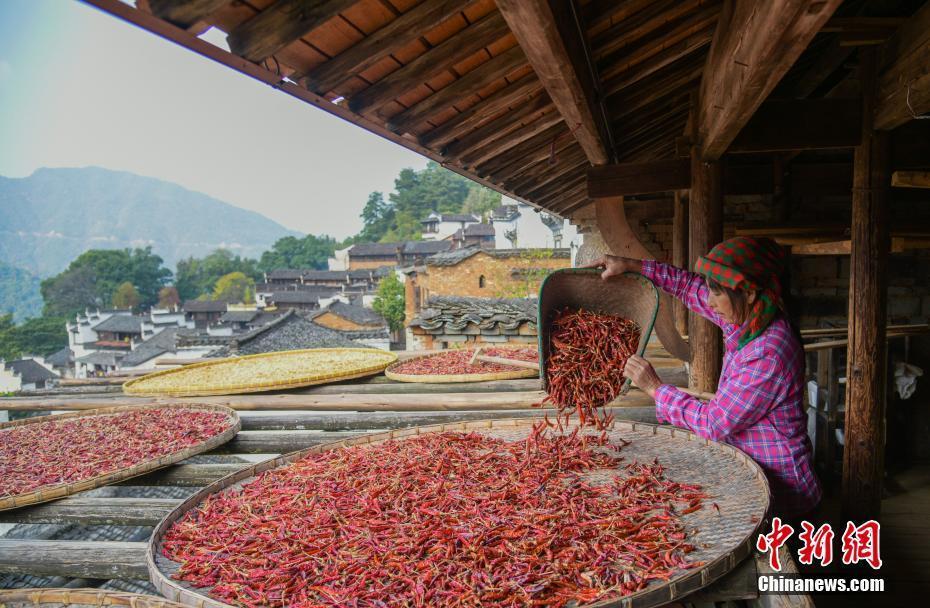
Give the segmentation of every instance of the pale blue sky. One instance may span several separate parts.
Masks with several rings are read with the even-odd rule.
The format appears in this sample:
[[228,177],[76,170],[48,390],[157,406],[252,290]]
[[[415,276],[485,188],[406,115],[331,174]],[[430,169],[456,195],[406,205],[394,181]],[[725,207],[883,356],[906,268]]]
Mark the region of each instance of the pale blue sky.
[[289,228],[304,232],[327,233],[342,239],[361,228],[360,212],[371,190],[391,191],[394,177],[403,167],[423,168],[427,159],[172,43],[74,0],[0,0],[0,176],[23,177],[40,167],[77,167],[95,165],[169,180],[241,207],[261,212]]

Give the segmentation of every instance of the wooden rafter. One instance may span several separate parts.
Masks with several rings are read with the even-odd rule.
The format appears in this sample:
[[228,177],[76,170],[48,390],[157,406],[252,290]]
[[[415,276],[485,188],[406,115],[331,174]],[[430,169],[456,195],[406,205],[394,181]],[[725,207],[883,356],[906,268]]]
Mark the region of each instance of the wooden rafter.
[[538,162],[512,178],[504,182],[509,188],[522,190],[533,185],[542,186],[558,179],[562,172],[587,164],[586,156],[580,146],[575,145],[556,156],[554,164],[549,157]]
[[647,8],[616,24],[594,38],[591,42],[592,49],[595,57],[600,61],[634,43],[645,38],[655,31],[667,26],[671,23],[686,16],[698,7],[702,0],[660,0],[653,3]]
[[930,171],[893,171],[891,179],[891,186],[895,187],[910,188],[930,188]]
[[468,133],[442,149],[442,153],[447,156],[457,157],[466,153],[471,150],[478,149],[491,142],[506,135],[513,130],[530,122],[553,108],[547,94],[543,93],[528,100],[512,111],[507,111],[497,118]]
[[773,100],[763,103],[729,146],[729,152],[768,152],[777,151],[849,148],[857,146],[861,139],[861,102],[857,99],[813,99],[809,100]]
[[474,169],[481,175],[493,175],[506,178],[546,158],[554,147],[556,151],[565,148],[573,142],[566,125],[560,123],[531,138],[512,149],[508,156],[490,160]]
[[217,10],[228,4],[230,0],[148,0],[149,8],[152,14],[185,29],[189,28],[207,17]]
[[565,23],[565,8],[574,6],[572,2],[551,3],[547,0],[498,0],[497,6],[526,54],[528,60],[556,107],[593,164],[604,164],[609,162],[607,126],[600,118],[593,95],[595,84],[585,61],[584,41],[578,36],[573,23]]
[[542,85],[531,72],[505,86],[491,95],[435,128],[420,136],[419,141],[423,146],[440,148],[487,122],[496,118],[509,111],[510,106],[521,104],[542,89]]
[[414,59],[349,99],[349,106],[354,112],[363,113],[373,111],[403,93],[425,82],[431,77],[449,68],[485,47],[505,36],[508,32],[507,26],[499,12],[492,12]]
[[531,121],[484,146],[476,149],[472,152],[461,157],[464,166],[475,166],[502,154],[551,127],[563,122],[561,115],[556,111],[552,110]]
[[742,128],[840,4],[842,0],[772,0],[764,2],[753,0],[735,0],[731,10],[721,16],[709,54],[701,85],[697,119],[700,153],[705,160],[719,159]]
[[687,94],[696,87],[703,70],[703,61],[698,55],[685,61],[673,64],[642,81],[640,86],[627,93],[612,96],[607,99],[607,106],[608,114],[611,120],[617,120],[631,115],[644,108],[651,107],[667,97],[675,98],[683,94]]
[[916,14],[902,25],[891,39],[880,48],[880,75],[877,83],[875,117],[875,127],[882,130],[888,130],[904,124],[918,115],[930,113],[930,2],[926,2]]
[[446,109],[471,92],[479,89],[493,81],[506,76],[525,64],[526,59],[520,47],[515,46],[494,57],[465,74],[450,84],[396,115],[392,116],[388,121],[388,127],[397,133],[408,132],[413,127],[427,120],[436,113]]
[[656,0],[625,0],[621,1],[615,0],[593,0],[584,7],[584,15],[589,34],[597,35],[600,31],[616,23],[624,21],[636,13],[650,6]]
[[314,68],[305,74],[305,82],[309,89],[321,94],[332,90],[348,80],[371,67],[397,49],[402,48],[445,20],[461,11],[469,0],[425,0],[325,63]]
[[254,17],[236,27],[227,38],[230,49],[236,54],[255,62],[260,62],[277,52],[337,15],[357,2],[356,0],[279,0]]

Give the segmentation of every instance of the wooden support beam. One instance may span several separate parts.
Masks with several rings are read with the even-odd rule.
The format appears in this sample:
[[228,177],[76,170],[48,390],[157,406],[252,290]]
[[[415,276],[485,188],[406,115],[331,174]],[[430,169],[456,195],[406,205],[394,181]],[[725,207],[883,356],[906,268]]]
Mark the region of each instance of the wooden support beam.
[[584,46],[586,42],[578,36],[573,17],[575,6],[573,2],[551,2],[547,0],[498,0],[497,6],[526,54],[528,60],[565,122],[570,128],[592,164],[606,164],[610,159],[607,142],[609,135],[594,98],[595,83],[586,60]]
[[729,146],[728,152],[760,152],[844,148],[851,148],[859,145],[861,134],[861,102],[857,99],[815,99],[811,100],[771,100],[763,103]]
[[889,246],[888,211],[888,134],[877,130],[873,120],[876,98],[877,61],[874,50],[860,51],[860,78],[863,94],[862,144],[855,150],[852,205],[849,304],[849,345],[847,365],[845,432],[842,501],[844,516],[856,522],[879,517],[884,470],[885,416],[887,261]]
[[877,85],[875,113],[875,127],[884,130],[892,129],[914,119],[915,115],[930,114],[930,38],[930,3],[925,2],[920,10],[903,24],[891,39],[879,48],[879,76]]
[[[688,262],[688,229],[689,224],[686,192],[676,189],[673,200],[672,247],[672,257],[671,262],[675,267],[689,269]],[[676,299],[673,304],[673,315],[676,328],[681,335],[688,335],[688,310],[681,301]]]
[[182,28],[187,29],[193,26],[230,2],[230,0],[149,0],[148,3],[151,13]]
[[450,142],[462,137],[478,127],[508,111],[513,111],[542,89],[542,85],[533,73],[529,73],[509,84],[435,128],[419,137],[419,141],[423,146],[441,148]]
[[360,114],[371,112],[406,92],[420,85],[436,75],[507,35],[508,28],[499,12],[493,12],[425,52],[358,93],[349,98],[349,108]]
[[147,542],[20,540],[0,539],[0,573],[9,574],[99,579],[148,579],[146,560]]
[[930,171],[893,171],[891,181],[891,186],[895,187],[910,188],[930,188]]
[[278,0],[254,17],[235,27],[226,38],[232,52],[251,61],[259,63],[337,15],[357,2],[356,0]]
[[98,525],[154,526],[170,511],[181,503],[180,499],[125,498],[115,497],[98,498],[68,497],[54,502],[28,507],[0,512],[0,522],[34,524],[46,523],[53,524]]
[[304,82],[309,89],[321,95],[333,90],[341,84],[371,67],[386,57],[395,49],[402,48],[464,8],[468,0],[427,0],[417,5],[336,56],[306,73]]
[[721,15],[709,54],[701,85],[697,118],[699,152],[703,160],[718,160],[757,109],[840,4],[842,0],[773,0],[766,2],[751,0],[734,0],[730,10]]
[[[689,268],[693,268],[698,258],[704,255],[723,239],[723,207],[722,168],[719,161],[701,161],[700,150],[695,147],[692,151],[691,162],[691,185],[689,203]],[[722,355],[720,330],[713,323],[699,315],[691,314],[688,333],[691,357],[689,388],[706,392],[715,392],[721,368]]]
[[425,121],[437,113],[448,108],[464,97],[500,78],[507,76],[526,63],[526,58],[518,45],[503,52],[465,74],[450,84],[389,119],[388,126],[391,130],[399,133],[407,132],[413,127]]
[[634,163],[610,165],[589,168],[588,173],[588,196],[592,198],[603,198],[621,195],[627,196],[667,191],[673,191],[690,187],[691,178],[690,161],[686,159],[673,159],[642,163]]

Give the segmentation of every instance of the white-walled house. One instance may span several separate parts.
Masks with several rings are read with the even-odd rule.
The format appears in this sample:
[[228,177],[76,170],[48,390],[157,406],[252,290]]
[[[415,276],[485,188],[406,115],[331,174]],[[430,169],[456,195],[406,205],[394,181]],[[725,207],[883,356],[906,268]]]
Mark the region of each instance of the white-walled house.
[[480,219],[470,214],[442,214],[435,212],[431,212],[428,217],[420,221],[423,226],[422,233],[422,239],[429,241],[437,241],[444,240],[452,236],[459,230],[463,230],[470,224],[480,223]]
[[531,248],[570,248],[580,246],[581,240],[576,228],[567,221],[547,213],[538,211],[526,204],[503,196],[501,205],[493,210],[490,219],[495,231],[495,249]]

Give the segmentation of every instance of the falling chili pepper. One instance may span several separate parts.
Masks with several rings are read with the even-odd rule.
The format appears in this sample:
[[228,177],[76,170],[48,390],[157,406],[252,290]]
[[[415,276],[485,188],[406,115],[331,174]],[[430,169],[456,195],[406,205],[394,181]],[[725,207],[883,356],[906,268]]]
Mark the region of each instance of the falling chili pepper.
[[627,359],[635,353],[640,339],[640,329],[634,322],[618,316],[595,313],[590,311],[566,309],[558,313],[552,322],[549,357],[546,366],[547,396],[542,403],[553,403],[559,410],[558,417],[567,425],[572,413],[577,413],[579,425],[592,425],[601,430],[608,428],[614,417],[603,412],[601,408],[618,396],[626,379],[623,372]]

